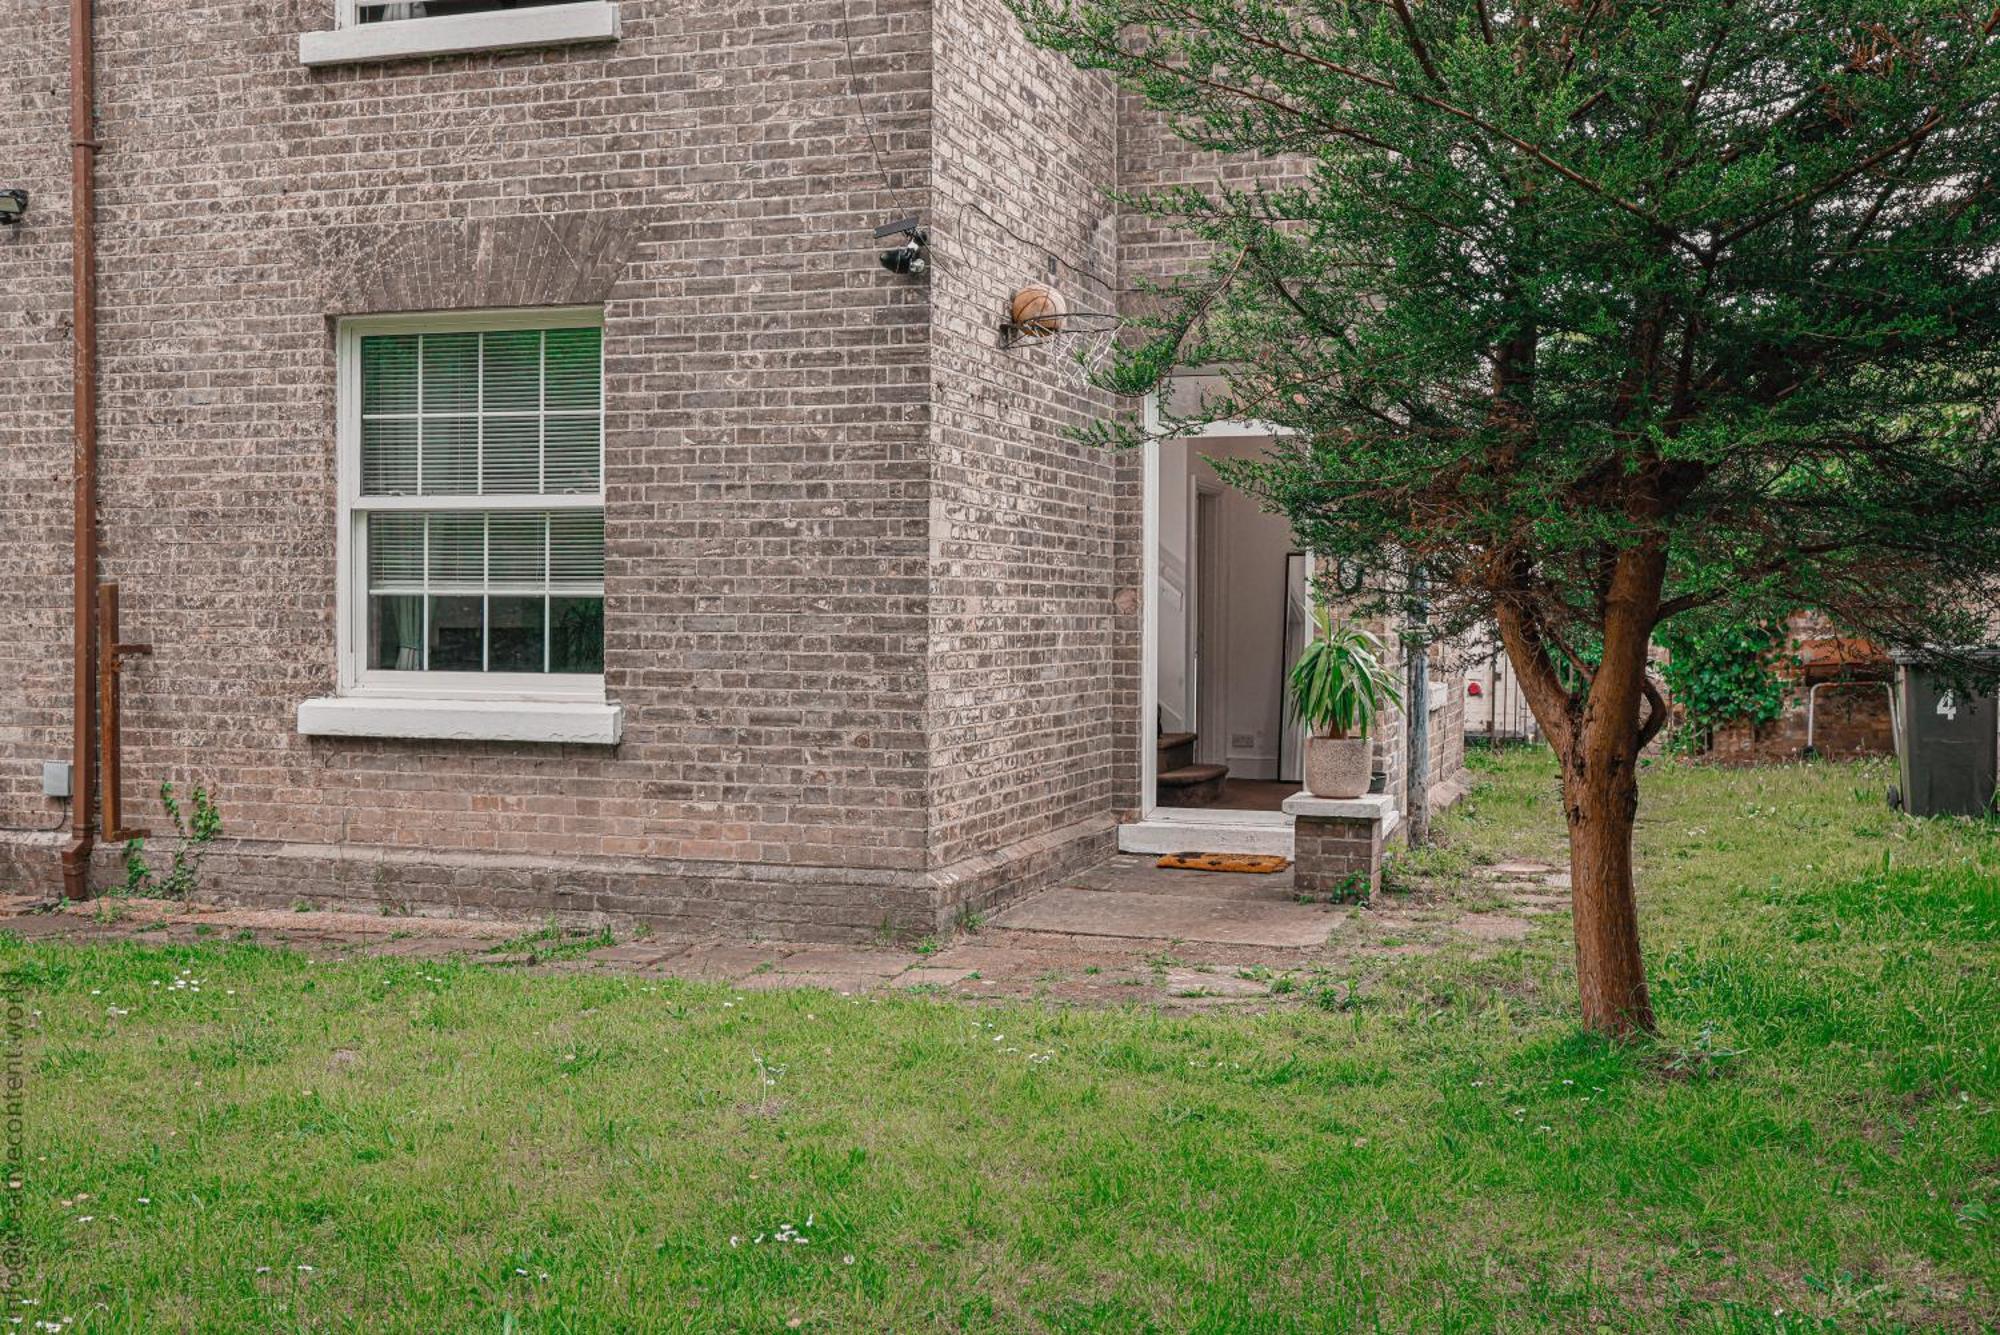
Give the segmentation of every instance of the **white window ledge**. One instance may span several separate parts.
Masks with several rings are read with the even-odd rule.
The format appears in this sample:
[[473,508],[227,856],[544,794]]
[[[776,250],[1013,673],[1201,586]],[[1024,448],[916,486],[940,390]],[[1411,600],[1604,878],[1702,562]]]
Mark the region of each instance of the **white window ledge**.
[[298,705],[298,732],[311,736],[429,739],[453,741],[499,741],[614,745],[622,734],[622,705],[595,701],[452,700],[350,696],[310,699]]
[[355,25],[299,34],[299,60],[312,67],[495,50],[617,40],[619,36],[619,5],[606,0],[586,0],[582,2]]

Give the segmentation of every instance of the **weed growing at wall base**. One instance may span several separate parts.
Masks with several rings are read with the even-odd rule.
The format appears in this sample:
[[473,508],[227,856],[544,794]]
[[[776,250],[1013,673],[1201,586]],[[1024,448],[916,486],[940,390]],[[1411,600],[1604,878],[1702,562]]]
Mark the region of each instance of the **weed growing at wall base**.
[[125,892],[133,896],[154,895],[169,898],[188,898],[198,886],[200,865],[213,841],[222,833],[219,810],[208,790],[198,784],[192,790],[187,808],[183,807],[171,780],[162,782],[159,791],[162,806],[172,826],[174,842],[170,867],[165,876],[156,879],[152,867],[145,856],[146,841],[143,837],[127,840],[123,852],[126,873]]

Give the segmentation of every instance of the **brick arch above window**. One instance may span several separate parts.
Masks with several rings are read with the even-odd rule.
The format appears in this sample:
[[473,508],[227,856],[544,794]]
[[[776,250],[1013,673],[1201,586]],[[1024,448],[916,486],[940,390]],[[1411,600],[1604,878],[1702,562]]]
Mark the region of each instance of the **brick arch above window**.
[[596,211],[361,228],[339,242],[341,253],[329,268],[326,314],[337,316],[412,312],[490,310],[530,307],[600,306],[606,303],[638,240],[643,225],[627,211]]

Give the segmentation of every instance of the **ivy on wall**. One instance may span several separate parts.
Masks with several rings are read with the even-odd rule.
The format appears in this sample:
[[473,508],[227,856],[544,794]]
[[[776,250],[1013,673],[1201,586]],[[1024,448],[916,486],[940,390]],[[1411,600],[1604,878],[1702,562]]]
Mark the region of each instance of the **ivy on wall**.
[[1726,621],[1664,627],[1656,638],[1672,657],[1660,668],[1671,698],[1683,711],[1683,724],[1673,739],[1674,750],[1691,751],[1704,746],[1716,728],[1739,721],[1761,726],[1779,719],[1783,711],[1789,684],[1785,673],[1787,633],[1784,622]]

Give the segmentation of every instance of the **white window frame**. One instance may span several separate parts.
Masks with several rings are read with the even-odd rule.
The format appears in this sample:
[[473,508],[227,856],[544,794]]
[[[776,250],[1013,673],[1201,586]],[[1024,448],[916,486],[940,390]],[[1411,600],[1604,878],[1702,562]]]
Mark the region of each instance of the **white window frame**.
[[[350,317],[339,322],[337,337],[338,572],[336,594],[340,694],[345,697],[421,701],[491,701],[604,703],[604,674],[477,673],[379,670],[366,667],[367,622],[366,515],[397,511],[444,512],[604,510],[604,435],[600,425],[599,487],[595,493],[377,497],[364,500],[361,493],[361,342],[364,336],[380,334],[465,333],[604,326],[601,307],[533,308],[493,312]],[[603,364],[600,356],[599,414],[604,414]]]
[[620,34],[619,5],[608,0],[582,0],[520,9],[360,23],[357,0],[335,0],[336,28],[299,34],[299,60],[306,66],[336,65],[484,51],[616,41]]

